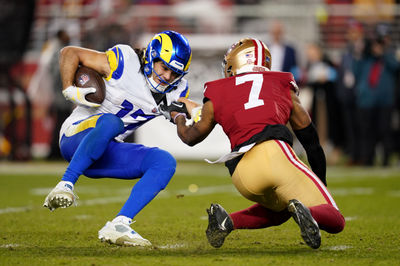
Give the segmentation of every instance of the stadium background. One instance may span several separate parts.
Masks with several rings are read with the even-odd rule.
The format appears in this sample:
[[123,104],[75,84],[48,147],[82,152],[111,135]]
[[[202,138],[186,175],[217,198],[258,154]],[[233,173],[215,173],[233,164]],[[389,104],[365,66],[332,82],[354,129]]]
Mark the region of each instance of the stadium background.
[[[379,27],[390,30],[392,45],[397,49],[400,45],[400,6],[398,1],[390,0],[283,0],[279,1],[265,0],[193,0],[189,1],[179,0],[130,1],[126,0],[65,0],[9,1],[1,0],[0,22],[2,39],[0,49],[1,74],[0,85],[0,158],[6,160],[25,160],[46,158],[49,152],[49,144],[53,136],[54,116],[48,112],[52,96],[51,88],[44,85],[40,87],[39,97],[33,97],[29,92],[29,85],[37,70],[41,54],[48,40],[52,38],[58,30],[65,29],[70,36],[72,45],[79,45],[100,50],[104,50],[118,43],[127,43],[136,47],[143,47],[154,34],[163,30],[172,29],[184,34],[188,38],[193,50],[193,58],[190,72],[187,77],[191,87],[191,98],[200,102],[204,82],[222,77],[220,66],[223,54],[232,43],[243,37],[256,37],[267,43],[271,40],[268,28],[274,19],[279,19],[285,26],[285,40],[297,49],[297,61],[302,69],[307,66],[306,48],[311,42],[320,44],[324,52],[335,65],[339,64],[340,56],[346,45],[346,34],[350,21],[358,21],[363,24],[367,33],[374,33]],[[181,143],[176,135],[174,125],[165,122],[160,116],[138,130],[134,137],[137,142],[166,149],[179,159],[191,159],[216,158],[229,151],[229,145],[220,128],[216,129],[208,139],[194,148],[190,148]],[[333,163],[339,162],[335,155],[340,148],[334,146],[327,133],[326,109],[322,108],[319,117],[318,129],[329,161]],[[302,86],[302,97],[308,108],[311,96],[306,86]],[[397,133],[399,116],[393,118],[393,134]],[[396,140],[394,147],[400,146]]]

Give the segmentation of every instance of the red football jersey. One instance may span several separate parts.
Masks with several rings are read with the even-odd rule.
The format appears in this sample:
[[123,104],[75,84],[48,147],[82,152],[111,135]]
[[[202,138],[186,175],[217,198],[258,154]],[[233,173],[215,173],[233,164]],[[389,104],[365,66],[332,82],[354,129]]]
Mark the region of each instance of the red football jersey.
[[258,72],[246,73],[223,79],[212,81],[205,84],[204,96],[212,101],[214,109],[214,120],[221,125],[224,131],[230,140],[232,149],[236,146],[246,141],[256,134],[260,132],[268,125],[274,125],[278,124],[287,125],[293,105],[291,99],[290,90],[294,90],[297,88],[292,74],[287,72]]

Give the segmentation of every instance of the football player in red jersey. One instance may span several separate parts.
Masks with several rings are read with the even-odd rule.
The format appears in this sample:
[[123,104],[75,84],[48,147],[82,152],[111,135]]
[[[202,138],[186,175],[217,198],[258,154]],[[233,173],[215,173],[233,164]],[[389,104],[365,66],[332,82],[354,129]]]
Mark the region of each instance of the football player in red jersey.
[[[213,247],[220,247],[229,233],[235,229],[258,229],[282,224],[292,217],[299,226],[303,240],[312,248],[318,248],[321,243],[320,229],[330,233],[339,233],[344,229],[345,221],[332,197],[326,187],[326,160],[315,128],[308,113],[302,106],[298,97],[298,88],[291,73],[270,71],[271,55],[266,45],[258,39],[247,38],[235,43],[226,53],[223,63],[224,79],[212,81],[205,84],[203,107],[189,101],[184,101],[193,119],[198,121],[190,126],[186,125],[185,114],[171,111],[167,105],[161,108],[172,117],[177,126],[177,132],[182,141],[191,146],[205,139],[217,123],[221,125],[231,144],[232,152],[218,160],[226,163],[232,177],[233,184],[243,196],[257,203],[246,209],[228,214],[220,204],[212,204],[208,210],[209,222],[206,232],[208,240]],[[292,148],[293,137],[287,126],[288,121],[306,152],[311,169],[296,156]]]

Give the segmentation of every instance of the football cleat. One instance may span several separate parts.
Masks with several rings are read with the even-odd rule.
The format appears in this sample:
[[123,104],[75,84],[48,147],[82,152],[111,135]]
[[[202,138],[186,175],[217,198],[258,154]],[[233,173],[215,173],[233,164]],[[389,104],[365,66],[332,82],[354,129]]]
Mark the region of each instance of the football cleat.
[[66,208],[72,205],[76,200],[78,198],[76,194],[74,194],[74,186],[71,182],[65,181],[60,181],[56,186],[47,196],[44,202],[43,207],[45,207],[51,210],[52,211],[58,208]]
[[306,244],[312,248],[315,249],[319,248],[321,244],[321,237],[319,227],[317,223],[312,216],[309,209],[305,206],[299,201],[295,199],[289,200],[288,210],[291,214],[293,218],[298,225],[301,231],[301,235]]
[[150,241],[146,239],[141,236],[130,227],[132,220],[127,217],[122,216],[118,216],[112,221],[107,222],[105,226],[98,232],[98,238],[103,242],[124,246],[150,246],[152,245]]
[[209,221],[208,226],[206,230],[206,234],[208,241],[213,247],[218,248],[223,245],[225,239],[233,229],[233,221],[225,210],[221,205],[217,204],[211,204],[210,208],[207,210]]

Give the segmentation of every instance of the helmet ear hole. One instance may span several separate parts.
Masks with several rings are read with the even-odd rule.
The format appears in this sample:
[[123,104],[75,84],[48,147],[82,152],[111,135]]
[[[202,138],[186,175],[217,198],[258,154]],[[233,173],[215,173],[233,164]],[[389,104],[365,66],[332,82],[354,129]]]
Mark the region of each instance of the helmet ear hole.
[[232,66],[229,66],[226,72],[227,72],[228,76],[231,77],[233,75],[232,70]]

